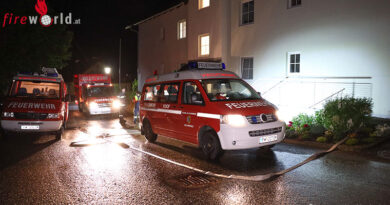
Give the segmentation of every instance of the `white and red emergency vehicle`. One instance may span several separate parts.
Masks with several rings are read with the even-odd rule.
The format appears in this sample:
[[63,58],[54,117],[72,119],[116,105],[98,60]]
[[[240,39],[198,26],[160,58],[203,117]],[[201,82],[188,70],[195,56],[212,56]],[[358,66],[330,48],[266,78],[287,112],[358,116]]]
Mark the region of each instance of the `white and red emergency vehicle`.
[[154,142],[159,134],[198,145],[209,159],[216,159],[226,150],[236,150],[263,147],[269,148],[283,140],[285,135],[285,123],[277,118],[277,108],[263,98],[248,84],[232,72],[224,71],[224,63],[191,62],[187,69],[169,74],[153,76],[147,79],[143,88],[140,107],[140,128],[148,141]]
[[115,96],[114,88],[111,83],[111,79],[110,75],[102,74],[79,74],[74,76],[75,95],[77,99],[76,102],[79,106],[79,110],[87,113],[91,115],[108,114],[113,114],[118,113],[121,107],[121,103],[117,96]]
[[34,132],[55,133],[57,138],[60,139],[66,126],[66,123],[68,119],[68,109],[69,95],[67,95],[67,88],[63,78],[57,71],[55,68],[42,68],[43,74],[21,73],[14,77],[12,84],[7,97],[3,105],[1,117],[1,126],[2,130],[5,135],[9,132]]

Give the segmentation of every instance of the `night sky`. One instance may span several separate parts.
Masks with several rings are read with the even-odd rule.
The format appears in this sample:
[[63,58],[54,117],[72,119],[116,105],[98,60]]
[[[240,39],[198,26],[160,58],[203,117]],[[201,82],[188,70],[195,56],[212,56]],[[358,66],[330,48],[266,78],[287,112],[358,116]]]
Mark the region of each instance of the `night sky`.
[[[62,12],[67,15],[70,11],[75,19],[81,18],[81,25],[70,25],[68,29],[73,31],[74,35],[72,51],[73,56],[67,67],[62,70],[66,81],[71,81],[72,75],[78,73],[91,72],[95,73],[105,66],[109,66],[113,68],[113,79],[117,82],[118,74],[118,67],[119,39],[122,38],[122,77],[123,81],[130,81],[136,77],[137,59],[137,33],[124,29],[126,25],[131,25],[155,14],[171,7],[182,1],[178,0],[60,0],[46,0],[49,10],[49,15],[52,8],[57,12]],[[34,11],[34,6],[37,0],[9,0],[0,3],[2,11],[12,10],[15,4],[21,5]]]

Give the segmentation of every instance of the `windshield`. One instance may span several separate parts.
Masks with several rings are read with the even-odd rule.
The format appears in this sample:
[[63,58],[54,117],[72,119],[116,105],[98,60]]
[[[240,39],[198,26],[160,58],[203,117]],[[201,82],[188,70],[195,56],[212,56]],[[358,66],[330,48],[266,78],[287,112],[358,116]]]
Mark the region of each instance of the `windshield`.
[[256,93],[256,91],[243,81],[236,79],[217,79],[213,80],[203,80],[202,85],[210,101],[231,101],[248,100],[261,99],[260,95]]
[[14,81],[12,87],[10,95],[12,97],[34,98],[42,98],[55,99],[59,99],[60,93],[60,84],[58,83],[47,82],[37,81]]
[[110,97],[115,95],[114,92],[114,87],[111,86],[107,87],[109,86],[105,87],[89,87],[87,93],[88,97]]

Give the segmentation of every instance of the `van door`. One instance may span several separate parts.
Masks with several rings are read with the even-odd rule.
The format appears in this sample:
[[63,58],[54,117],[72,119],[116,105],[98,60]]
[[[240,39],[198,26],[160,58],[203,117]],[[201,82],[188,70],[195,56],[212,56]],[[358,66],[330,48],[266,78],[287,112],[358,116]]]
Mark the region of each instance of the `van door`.
[[162,92],[160,96],[160,103],[162,107],[161,108],[159,112],[162,113],[161,123],[161,127],[167,135],[175,138],[179,137],[175,134],[177,129],[177,119],[181,114],[181,110],[179,106],[178,107],[179,94],[180,82],[176,82],[174,83],[169,83],[163,84],[162,88]]
[[177,129],[181,136],[185,137],[185,141],[196,144],[197,142],[197,132],[201,123],[199,118],[197,117],[197,113],[204,109],[205,103],[200,91],[199,86],[195,81],[185,81],[183,84],[181,98],[181,105],[180,105],[182,112],[180,116],[179,120],[176,124]]

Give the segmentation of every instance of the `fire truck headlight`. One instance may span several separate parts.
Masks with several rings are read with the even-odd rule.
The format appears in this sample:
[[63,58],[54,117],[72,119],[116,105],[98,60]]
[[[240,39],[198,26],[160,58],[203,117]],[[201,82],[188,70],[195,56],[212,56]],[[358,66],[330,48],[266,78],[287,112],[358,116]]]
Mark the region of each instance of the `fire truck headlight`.
[[12,112],[3,112],[3,115],[1,116],[6,117],[13,118],[14,117],[14,113]]
[[112,104],[113,108],[115,109],[119,109],[121,106],[121,102],[118,100],[114,100]]
[[234,127],[244,127],[246,124],[246,118],[244,116],[240,115],[227,115],[223,116],[223,120],[222,118],[223,123],[228,124]]
[[92,109],[97,109],[98,108],[98,104],[96,102],[93,102],[89,103],[89,108]]
[[59,115],[61,114],[57,113],[49,113],[47,117],[47,119],[55,119],[59,118]]

